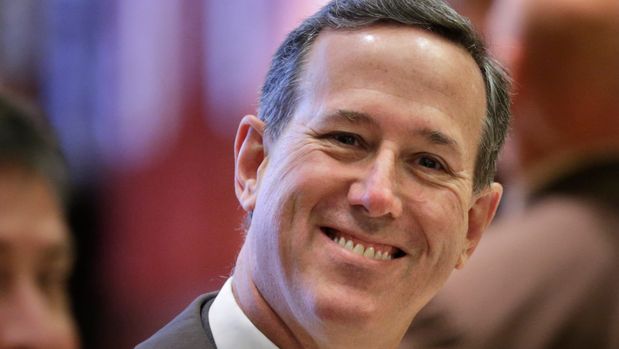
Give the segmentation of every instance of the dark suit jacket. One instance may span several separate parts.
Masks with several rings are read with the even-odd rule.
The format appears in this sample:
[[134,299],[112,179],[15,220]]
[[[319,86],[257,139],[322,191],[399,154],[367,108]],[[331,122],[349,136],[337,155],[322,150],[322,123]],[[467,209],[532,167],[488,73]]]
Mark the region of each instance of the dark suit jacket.
[[163,328],[156,333],[151,337],[137,346],[136,349],[165,349],[169,348],[180,349],[216,349],[215,343],[212,334],[208,320],[208,311],[214,300],[217,292],[202,295],[192,302],[186,309]]

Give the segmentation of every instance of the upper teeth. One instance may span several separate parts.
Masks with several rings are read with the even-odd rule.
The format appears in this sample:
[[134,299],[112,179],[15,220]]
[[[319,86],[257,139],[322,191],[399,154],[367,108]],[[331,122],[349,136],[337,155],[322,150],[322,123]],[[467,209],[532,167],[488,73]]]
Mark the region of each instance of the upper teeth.
[[341,246],[351,251],[356,254],[360,255],[377,260],[389,260],[393,257],[387,252],[376,251],[374,247],[367,247],[357,242],[356,246],[352,240],[348,240],[343,237],[337,237],[337,236],[332,239]]

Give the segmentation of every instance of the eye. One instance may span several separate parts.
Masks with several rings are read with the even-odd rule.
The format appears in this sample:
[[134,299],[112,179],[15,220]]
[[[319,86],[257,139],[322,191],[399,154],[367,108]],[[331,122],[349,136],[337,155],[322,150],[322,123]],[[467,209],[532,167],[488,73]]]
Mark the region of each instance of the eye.
[[348,146],[362,146],[364,143],[362,139],[357,135],[350,133],[343,132],[339,132],[337,133],[333,133],[328,135],[331,139],[338,143]]
[[67,288],[68,278],[66,273],[59,271],[46,271],[39,274],[37,280],[38,286],[43,293],[49,296],[56,293],[62,293]]
[[433,170],[440,171],[446,171],[447,169],[440,160],[437,159],[431,156],[425,155],[421,155],[416,159],[416,163],[422,166],[423,167]]

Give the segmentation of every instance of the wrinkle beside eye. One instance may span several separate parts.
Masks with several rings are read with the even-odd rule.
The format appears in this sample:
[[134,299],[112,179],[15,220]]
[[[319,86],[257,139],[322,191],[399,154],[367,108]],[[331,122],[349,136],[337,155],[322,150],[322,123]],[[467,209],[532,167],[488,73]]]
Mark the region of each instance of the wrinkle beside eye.
[[470,180],[470,176],[467,176],[464,171],[458,172],[452,170],[446,165],[442,165],[446,168],[442,170],[438,170],[422,166],[418,164],[419,156],[412,161],[416,162],[409,168],[412,168],[411,173],[414,180],[418,180],[428,186],[436,188],[442,188],[452,192],[463,192],[466,190],[467,184]]

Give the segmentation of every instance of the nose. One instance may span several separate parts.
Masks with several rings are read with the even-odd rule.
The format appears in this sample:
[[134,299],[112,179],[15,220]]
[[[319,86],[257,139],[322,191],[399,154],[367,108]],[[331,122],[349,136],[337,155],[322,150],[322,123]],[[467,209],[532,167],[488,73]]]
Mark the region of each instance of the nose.
[[12,290],[10,296],[2,300],[3,304],[1,305],[3,314],[0,314],[0,348],[18,348],[22,349],[29,348],[56,348],[58,344],[55,339],[54,330],[54,319],[50,315],[50,311],[45,299],[35,287],[22,286]]
[[398,218],[402,213],[402,201],[397,192],[397,181],[396,172],[397,166],[396,157],[394,153],[390,151],[382,151],[378,155],[370,164],[367,169],[351,186],[348,193],[348,200],[351,205],[362,207],[368,216],[375,217],[391,216],[393,218]]

